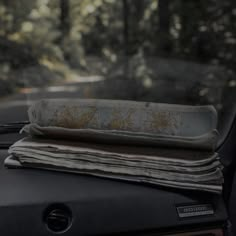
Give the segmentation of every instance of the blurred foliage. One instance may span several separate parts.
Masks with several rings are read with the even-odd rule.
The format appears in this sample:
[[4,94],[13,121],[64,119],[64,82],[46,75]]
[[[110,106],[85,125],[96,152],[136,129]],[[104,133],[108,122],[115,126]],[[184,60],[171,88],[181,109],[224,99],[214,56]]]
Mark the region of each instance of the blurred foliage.
[[[140,78],[146,88],[152,85],[151,73],[144,57],[153,56],[178,59],[213,65],[222,65],[226,67],[229,78],[233,76],[236,69],[236,0],[230,0],[119,0],[20,0],[14,1],[0,0],[0,69],[2,80],[6,80],[6,76],[13,69],[29,66],[43,65],[51,70],[60,68],[62,64],[74,69],[88,71],[92,70],[91,57],[98,57],[105,61],[105,67],[101,67],[102,72],[109,72],[109,66],[113,65],[123,58],[133,57],[134,61],[124,70],[134,77]],[[228,80],[230,85],[235,85],[232,79]]]
[[[72,57],[76,54],[81,64],[85,64],[84,58],[85,54],[102,55],[109,57],[113,61],[116,54],[122,53],[122,47],[128,47],[130,54],[138,53],[141,47],[146,54],[155,54],[187,59],[202,62],[207,62],[215,64],[222,63],[227,65],[231,64],[233,70],[236,40],[235,36],[236,8],[236,4],[234,0],[227,0],[223,1],[217,0],[174,0],[170,1],[164,0],[121,0],[117,1],[113,0],[20,0],[14,1],[0,0],[0,36],[12,41],[26,44],[31,47],[32,53],[35,57],[40,59],[48,57],[57,60],[63,60]],[[123,2],[127,1],[128,27],[128,45],[124,45],[124,15]],[[67,7],[67,14],[63,15],[67,22],[66,26],[67,30],[63,29],[62,22],[63,7]],[[161,47],[163,39],[166,43],[165,47]]]

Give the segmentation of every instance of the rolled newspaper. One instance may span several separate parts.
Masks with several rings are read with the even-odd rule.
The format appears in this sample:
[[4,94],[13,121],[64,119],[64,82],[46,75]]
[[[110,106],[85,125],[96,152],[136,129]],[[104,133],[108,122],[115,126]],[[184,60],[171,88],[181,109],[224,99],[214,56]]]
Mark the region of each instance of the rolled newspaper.
[[100,142],[145,145],[154,145],[196,148],[214,150],[218,134],[216,130],[217,114],[213,106],[191,106],[162,104],[128,101],[77,99],[70,100],[60,99],[55,100],[42,100],[32,105],[29,110],[29,117],[31,124],[22,129],[33,136],[59,137],[68,139],[89,140]]

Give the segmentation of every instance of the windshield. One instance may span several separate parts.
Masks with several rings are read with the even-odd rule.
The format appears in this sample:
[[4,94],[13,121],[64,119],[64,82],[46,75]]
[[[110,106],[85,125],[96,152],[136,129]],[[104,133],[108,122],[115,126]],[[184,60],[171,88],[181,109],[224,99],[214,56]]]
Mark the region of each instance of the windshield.
[[231,117],[236,99],[235,95],[236,81],[235,72],[236,48],[236,3],[232,0],[219,1],[212,0],[115,0],[20,0],[14,1],[0,0],[0,123],[4,123],[27,120],[27,108],[33,101],[44,98],[84,98],[129,100],[179,104],[198,105],[213,104],[221,116]]

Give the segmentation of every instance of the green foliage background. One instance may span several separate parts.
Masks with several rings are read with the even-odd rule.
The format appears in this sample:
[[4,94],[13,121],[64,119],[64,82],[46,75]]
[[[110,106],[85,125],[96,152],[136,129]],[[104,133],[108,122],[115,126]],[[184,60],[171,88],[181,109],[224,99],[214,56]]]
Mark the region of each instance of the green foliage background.
[[[16,75],[21,73],[27,67],[42,67],[37,71],[44,71],[43,78],[52,77],[54,81],[61,77],[65,78],[68,71],[75,70],[81,73],[107,73],[125,58],[132,58],[133,63],[123,70],[130,72],[132,77],[145,79],[147,86],[151,86],[149,79],[151,75],[146,57],[168,58],[217,66],[224,66],[227,80],[231,87],[236,85],[234,75],[236,68],[236,0],[104,0],[20,0],[14,1],[0,0],[0,80],[5,81],[10,79],[18,86],[23,86]],[[94,62],[94,58],[99,58],[100,63]]]

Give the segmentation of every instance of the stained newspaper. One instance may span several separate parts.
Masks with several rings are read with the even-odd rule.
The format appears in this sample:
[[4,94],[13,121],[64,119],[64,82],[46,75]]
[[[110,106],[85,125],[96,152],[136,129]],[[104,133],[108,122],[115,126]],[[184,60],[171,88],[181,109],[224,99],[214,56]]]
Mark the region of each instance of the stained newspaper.
[[4,162],[10,166],[11,160],[17,161],[21,166],[73,172],[111,178],[152,184],[184,189],[190,189],[220,193],[222,189],[223,178],[221,165],[218,154],[214,152],[218,134],[216,129],[217,117],[214,108],[210,106],[191,106],[160,104],[128,101],[93,100],[44,100],[34,104],[29,110],[30,124],[24,127],[22,131],[27,133],[29,137],[15,143],[9,150],[10,157]]

